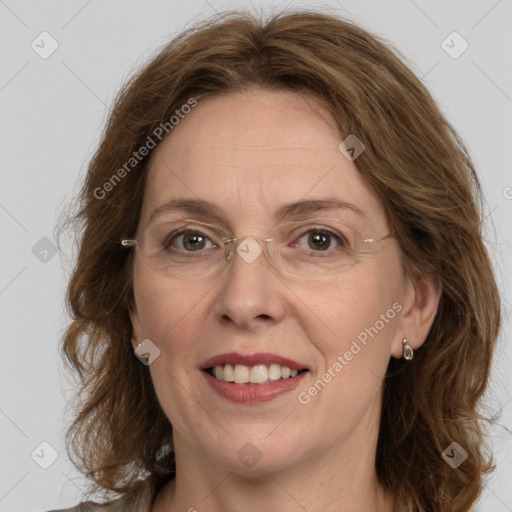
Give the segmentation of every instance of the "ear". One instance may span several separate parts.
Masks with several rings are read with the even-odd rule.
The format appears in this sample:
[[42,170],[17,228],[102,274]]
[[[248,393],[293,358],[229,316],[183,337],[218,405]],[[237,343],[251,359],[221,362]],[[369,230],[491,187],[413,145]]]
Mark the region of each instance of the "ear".
[[400,318],[400,322],[397,328],[397,336],[392,345],[391,351],[391,355],[396,358],[401,358],[403,355],[403,348],[402,341],[405,337],[413,349],[418,349],[425,341],[434,321],[438,308],[441,292],[441,285],[435,281],[433,277],[417,269],[411,272],[411,276],[406,278],[406,283],[404,291],[402,306],[403,306]]
[[143,339],[140,317],[136,303],[134,298],[131,298],[129,302],[129,313],[132,325],[132,337],[131,341],[134,351]]

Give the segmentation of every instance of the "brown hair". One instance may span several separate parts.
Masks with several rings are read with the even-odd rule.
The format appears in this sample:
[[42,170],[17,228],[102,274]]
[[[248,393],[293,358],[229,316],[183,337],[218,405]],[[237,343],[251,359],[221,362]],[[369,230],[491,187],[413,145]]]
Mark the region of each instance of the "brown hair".
[[[68,451],[77,468],[93,481],[90,493],[102,490],[129,496],[139,493],[143,479],[148,479],[155,494],[175,474],[171,426],[158,402],[147,368],[134,357],[131,342],[132,331],[128,308],[132,295],[130,251],[122,251],[119,241],[135,234],[141,208],[149,154],[127,168],[126,163],[173,114],[190,100],[253,87],[300,92],[320,98],[333,115],[342,134],[355,134],[367,146],[356,162],[359,170],[382,201],[409,273],[421,268],[435,279],[441,290],[439,308],[429,335],[412,362],[391,359],[386,377],[376,467],[380,481],[395,495],[398,510],[466,512],[481,493],[483,475],[490,470],[481,415],[476,410],[487,383],[500,321],[500,305],[495,279],[481,234],[481,192],[477,176],[466,149],[423,85],[390,47],[354,24],[326,14],[302,11],[277,14],[266,21],[243,12],[223,14],[187,30],[166,46],[125,85],[117,99],[81,190],[79,211],[74,218],[80,233],[79,255],[69,284],[68,299],[73,319],[64,337],[63,352],[81,380],[77,415],[67,433]],[[455,440],[470,454],[456,471],[443,460],[440,453]],[[113,182],[113,175],[123,167],[122,179]]]

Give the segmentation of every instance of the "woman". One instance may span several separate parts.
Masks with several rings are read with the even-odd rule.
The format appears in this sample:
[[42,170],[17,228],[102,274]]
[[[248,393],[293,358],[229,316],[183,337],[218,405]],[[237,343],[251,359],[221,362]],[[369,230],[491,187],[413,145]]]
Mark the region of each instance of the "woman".
[[88,502],[75,510],[207,511],[469,511],[482,490],[483,476],[490,471],[477,404],[486,386],[501,316],[497,288],[480,230],[480,192],[478,179],[466,150],[422,84],[388,47],[358,26],[323,14],[302,12],[277,15],[265,23],[243,13],[224,15],[191,29],[170,43],[122,89],[83,187],[78,221],[83,228],[79,256],[68,290],[73,317],[62,349],[82,381],[82,401],[68,437],[70,457],[93,482],[90,494],[103,490],[110,503],[101,507]]

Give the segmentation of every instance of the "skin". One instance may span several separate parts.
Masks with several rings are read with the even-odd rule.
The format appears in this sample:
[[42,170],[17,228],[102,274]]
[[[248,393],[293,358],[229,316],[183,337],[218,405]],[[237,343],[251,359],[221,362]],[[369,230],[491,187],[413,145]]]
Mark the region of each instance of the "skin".
[[[379,484],[375,470],[375,455],[382,401],[382,382],[390,357],[402,358],[402,340],[406,337],[415,350],[421,346],[430,330],[437,308],[439,295],[430,280],[418,271],[413,281],[407,280],[401,267],[397,240],[387,240],[338,278],[325,281],[281,279],[268,267],[264,255],[251,264],[236,256],[228,274],[220,279],[210,277],[194,281],[164,278],[135,260],[134,273],[134,302],[131,312],[134,348],[147,337],[161,349],[161,355],[149,368],[157,396],[173,427],[178,475],[157,496],[152,511],[259,511],[263,510],[360,512],[370,510],[393,511],[393,498]],[[285,202],[333,197],[350,202],[364,211],[376,233],[384,237],[390,230],[381,202],[369,188],[355,166],[337,150],[342,138],[327,110],[313,98],[297,93],[256,90],[217,96],[202,101],[157,148],[152,157],[139,228],[143,232],[154,209],[173,198],[206,199],[221,208],[233,237],[250,234],[264,239],[273,223],[273,212]],[[217,354],[235,351],[241,353],[271,352],[307,364],[311,370],[296,390],[264,404],[235,404],[214,393],[198,369],[205,360]],[[307,389],[350,348],[352,341],[398,301],[403,309],[305,406],[297,400],[298,393]],[[247,442],[254,444],[263,456],[254,466],[247,468],[236,455]]]

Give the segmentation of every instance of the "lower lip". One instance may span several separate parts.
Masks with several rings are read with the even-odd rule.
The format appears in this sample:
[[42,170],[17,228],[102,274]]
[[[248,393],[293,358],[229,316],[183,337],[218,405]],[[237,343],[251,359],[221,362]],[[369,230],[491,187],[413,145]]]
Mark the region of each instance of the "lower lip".
[[218,394],[227,399],[237,403],[246,403],[244,404],[267,402],[295,389],[299,384],[308,372],[304,372],[293,378],[283,379],[266,384],[236,384],[227,382],[216,378],[205,371],[201,371],[208,383]]

